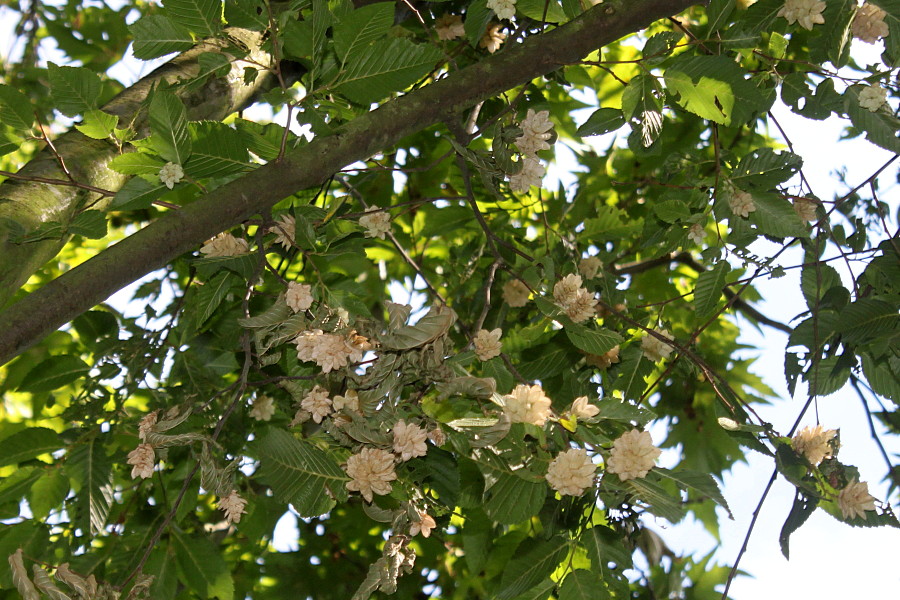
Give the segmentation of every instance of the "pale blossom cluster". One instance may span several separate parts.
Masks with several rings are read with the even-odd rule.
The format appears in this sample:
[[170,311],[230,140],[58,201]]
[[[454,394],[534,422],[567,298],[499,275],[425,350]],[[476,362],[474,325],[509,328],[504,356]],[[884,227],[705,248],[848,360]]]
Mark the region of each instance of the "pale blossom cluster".
[[705,238],[705,229],[703,225],[698,223],[694,223],[688,230],[687,236],[690,241],[697,245],[702,245]]
[[360,361],[364,353],[372,347],[369,341],[364,337],[353,332],[346,338],[340,335],[327,333],[317,329],[302,332],[293,340],[297,347],[298,359],[302,361],[314,362],[326,373]]
[[242,238],[238,238],[227,232],[222,232],[206,242],[201,249],[200,252],[208,257],[230,257],[245,254],[250,251],[248,242]]
[[257,421],[270,421],[275,412],[274,400],[268,396],[262,395],[256,397],[253,402],[249,415]]
[[852,35],[856,38],[868,44],[875,44],[880,38],[889,36],[889,29],[887,23],[885,22],[886,12],[877,6],[867,2],[866,1],[858,10],[852,22],[851,29]]
[[875,85],[871,85],[863,88],[859,93],[859,106],[871,112],[877,112],[881,107],[887,103],[887,90],[881,86]]
[[596,256],[589,256],[580,260],[578,267],[579,272],[585,279],[589,280],[595,278],[603,266],[603,262]]
[[427,453],[427,447],[425,441],[427,438],[427,432],[422,428],[415,424],[407,424],[404,420],[400,420],[393,426],[393,449],[400,457],[402,461],[407,461],[414,457],[423,456]]
[[384,495],[391,492],[391,482],[397,478],[394,468],[394,458],[392,454],[384,450],[376,448],[364,448],[358,453],[351,456],[347,461],[345,471],[352,480],[345,484],[349,491],[359,491],[368,503],[373,501],[373,494]]
[[359,403],[358,392],[355,390],[349,390],[343,395],[338,395],[333,398],[332,403],[332,407],[334,411],[355,412],[359,412]]
[[802,455],[813,465],[819,465],[824,459],[832,457],[833,449],[831,441],[837,434],[836,430],[826,430],[820,425],[808,426],[799,431],[791,440],[791,446],[796,452]]
[[294,242],[296,233],[296,224],[295,217],[289,214],[285,214],[280,217],[270,229],[276,236],[276,243],[280,244],[286,249],[290,249]]
[[424,511],[416,510],[418,519],[419,520],[411,522],[409,532],[411,537],[421,533],[423,537],[429,537],[432,529],[436,528],[436,523],[433,518]]
[[585,450],[578,448],[573,448],[559,454],[553,459],[549,466],[546,478],[551,487],[561,495],[581,496],[585,490],[593,485],[597,465],[593,463]]
[[569,274],[555,284],[553,294],[557,303],[571,320],[577,323],[587,320],[595,316],[597,301],[594,295],[583,287],[581,275]]
[[622,481],[637,478],[643,478],[655,465],[656,460],[662,451],[654,446],[649,432],[634,429],[623,434],[614,441],[610,457],[606,464],[606,471],[618,474]]
[[151,477],[154,469],[155,461],[155,454],[153,446],[146,443],[141,443],[127,455],[127,464],[133,465],[131,476],[134,479],[138,477],[145,479]]
[[553,124],[549,119],[549,111],[545,110],[536,113],[533,109],[529,108],[525,117],[520,124],[522,131],[522,135],[515,139],[515,144],[522,154],[529,156],[535,156],[538,151],[550,149],[551,145],[547,142],[552,136]]
[[535,156],[524,156],[522,169],[517,173],[510,176],[510,187],[512,191],[522,193],[528,192],[531,186],[540,187],[543,177],[546,172],[545,168]]
[[793,207],[794,211],[802,221],[815,222],[819,219],[816,214],[817,204],[814,200],[803,198],[795,198],[793,201]]
[[513,279],[508,281],[504,284],[502,292],[504,301],[511,307],[516,308],[525,306],[531,293],[528,287],[523,283],[517,279]]
[[504,20],[510,20],[514,17],[516,10],[516,0],[487,0],[486,6],[496,14],[499,19]]
[[142,442],[146,442],[147,435],[155,430],[154,428],[158,420],[158,411],[153,411],[141,418],[138,429],[139,437]]
[[511,423],[520,422],[543,426],[550,415],[551,401],[544,393],[540,385],[517,385],[510,394],[503,396],[505,403],[504,411]]
[[826,2],[819,0],[785,0],[784,4],[778,12],[776,16],[784,17],[790,25],[796,23],[805,29],[812,30],[814,24],[824,24],[825,20],[822,14],[826,7]]
[[466,34],[461,15],[445,14],[435,20],[434,27],[439,39],[447,41],[462,37]]
[[751,212],[756,212],[756,206],[750,193],[737,189],[733,189],[728,197],[728,203],[731,210],[735,215],[747,218]]
[[174,185],[181,181],[184,176],[184,172],[180,164],[168,162],[159,170],[159,179],[170,190],[174,188]]
[[866,511],[871,510],[875,510],[875,499],[869,494],[867,482],[860,482],[852,481],[840,491],[838,498],[838,504],[844,518],[860,517],[865,520],[867,519]]
[[219,499],[216,507],[224,512],[226,520],[232,523],[239,523],[243,514],[247,514],[245,508],[247,501],[240,496],[236,490],[232,490],[229,495]]
[[312,418],[315,423],[321,423],[323,419],[332,413],[332,402],[326,390],[317,384],[301,401],[301,408],[311,414]]
[[288,283],[288,287],[285,298],[286,303],[295,313],[305,311],[310,308],[314,301],[311,291],[312,291],[311,285],[297,283],[292,281]]
[[[641,339],[641,346],[644,356],[654,363],[669,357],[674,348],[670,345],[658,339],[654,336],[648,334]],[[668,339],[673,339],[667,329],[655,330],[659,334]]]
[[385,239],[386,234],[390,232],[391,226],[391,218],[388,212],[377,207],[370,207],[366,210],[366,214],[360,217],[359,224],[366,229],[365,236],[371,238],[376,238]]
[[617,345],[602,355],[588,355],[586,358],[586,362],[591,365],[595,366],[600,369],[606,369],[614,363],[619,363],[619,354],[620,350],[618,345]]
[[507,36],[501,31],[502,25],[497,23],[490,24],[479,42],[479,47],[484,48],[490,53],[492,54],[498,50],[505,40]]
[[500,355],[502,347],[500,340],[502,333],[500,327],[490,331],[482,329],[477,332],[473,339],[476,356],[483,362]]
[[568,412],[572,415],[579,419],[589,419],[599,414],[600,410],[597,406],[591,404],[586,396],[582,396],[575,399],[571,407]]

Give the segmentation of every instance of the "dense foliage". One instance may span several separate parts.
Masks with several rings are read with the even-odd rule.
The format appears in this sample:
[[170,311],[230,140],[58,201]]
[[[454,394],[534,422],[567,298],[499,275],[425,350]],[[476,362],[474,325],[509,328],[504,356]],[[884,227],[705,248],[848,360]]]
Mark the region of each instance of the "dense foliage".
[[[878,176],[896,170],[900,60],[899,0],[713,0],[705,7],[682,0],[491,0],[395,3],[342,0],[169,0],[124,2],[1,3],[17,21],[17,59],[4,64],[0,89],[0,288],[0,415],[0,598],[322,598],[416,597],[530,599],[721,597],[734,572],[703,557],[673,557],[645,514],[677,524],[690,513],[712,533],[730,509],[716,482],[750,452],[763,453],[798,492],[780,540],[787,556],[790,536],[817,509],[853,526],[899,526],[887,498],[873,498],[854,466],[840,462],[838,423],[777,432],[753,407],[774,400],[738,344],[738,321],[790,332],[783,368],[800,417],[816,400],[849,385],[880,400],[879,426],[900,434],[899,255],[895,210],[879,194]],[[843,118],[848,138],[861,136],[896,156],[835,196],[820,196],[770,111],[777,102],[810,121]],[[807,307],[799,315],[761,315],[754,283],[797,271]],[[297,517],[298,537],[291,551],[274,550],[275,524],[287,513]],[[110,293],[135,280],[136,318],[104,302]],[[880,64],[857,65],[851,48],[862,43],[884,44]],[[139,81],[120,81],[136,62],[177,57]],[[548,184],[551,162],[570,184]],[[900,478],[885,453],[893,496]],[[291,128],[252,115],[276,115]]]

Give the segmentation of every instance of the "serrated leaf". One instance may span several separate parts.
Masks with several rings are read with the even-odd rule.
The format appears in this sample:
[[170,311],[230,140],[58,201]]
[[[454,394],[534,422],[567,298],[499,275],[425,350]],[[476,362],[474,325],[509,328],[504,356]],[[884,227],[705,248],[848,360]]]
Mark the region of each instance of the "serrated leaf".
[[896,306],[888,302],[876,299],[862,298],[847,306],[840,314],[837,327],[837,331],[843,335],[844,341],[855,344],[863,344],[880,338],[897,336],[900,317]]
[[466,38],[473,47],[477,45],[483,36],[489,23],[495,18],[494,12],[487,7],[487,0],[476,0],[468,6],[464,23]]
[[50,89],[55,108],[65,115],[71,117],[95,109],[100,96],[102,84],[98,75],[92,70],[82,67],[59,66],[49,61],[48,66],[48,79],[50,83]]
[[680,71],[670,69],[665,72],[666,89],[678,95],[678,103],[685,109],[703,118],[728,126],[731,122],[735,100],[734,94],[729,83],[708,77],[702,75],[695,84],[689,75]]
[[724,260],[719,262],[710,270],[703,272],[698,276],[696,285],[694,291],[694,303],[695,311],[698,317],[702,318],[710,315],[715,308],[722,294],[725,285],[727,281],[727,277],[731,269],[729,264]]
[[195,323],[197,328],[200,328],[219,306],[234,283],[240,280],[238,277],[226,271],[221,271],[199,288],[195,298],[194,308],[197,314]]
[[720,489],[718,484],[711,474],[702,472],[684,470],[674,471],[662,468],[656,468],[656,472],[662,476],[675,482],[680,488],[688,491],[692,491],[697,495],[708,498],[726,510],[729,516],[733,518],[729,507]]
[[873,391],[900,404],[900,357],[890,356],[877,360],[866,354],[862,354],[862,361],[863,371],[867,380]]
[[86,136],[93,139],[105,139],[114,134],[118,121],[117,117],[99,110],[89,110],[84,113],[82,123],[74,125],[76,129]]
[[113,501],[112,475],[111,462],[105,453],[103,444],[95,438],[77,445],[69,452],[66,462],[66,471],[72,482],[77,505],[76,521],[83,529],[96,534],[104,530],[111,505]]
[[18,432],[0,441],[0,467],[18,464],[42,455],[53,452],[63,447],[63,443],[57,433],[53,430],[41,427],[33,427]]
[[822,358],[812,364],[804,375],[804,379],[809,383],[809,394],[819,396],[827,396],[841,389],[848,380],[851,374],[851,367],[853,363],[847,363],[841,356]]
[[686,508],[682,505],[680,498],[672,495],[657,483],[646,478],[630,479],[624,482],[624,486],[637,496],[640,500],[648,504],[648,509],[651,513],[668,520],[674,524],[680,522],[687,512]]
[[13,473],[7,477],[0,479],[0,505],[10,503],[14,503],[18,504],[26,495],[33,485],[42,475],[42,471],[29,466],[30,467],[19,467]]
[[675,223],[680,220],[686,220],[692,215],[686,203],[680,200],[672,199],[656,203],[653,206],[654,212],[659,219],[666,223]]
[[515,5],[516,13],[534,20],[539,23],[543,22],[554,23],[563,23],[568,20],[565,12],[557,0],[519,0]]
[[[538,482],[526,480],[514,472],[508,471],[495,470],[491,472],[495,480],[492,485],[485,489],[483,500],[483,507],[485,511],[494,521],[510,525],[523,522],[537,514],[543,505],[548,489],[546,483],[542,481]],[[485,462],[479,462],[480,466],[485,467]]]
[[590,117],[577,129],[576,134],[583,137],[604,134],[618,129],[625,124],[625,119],[621,110],[613,108],[600,108],[590,115]]
[[0,84],[0,122],[8,125],[19,132],[26,132],[30,131],[34,118],[31,102],[22,92],[10,86]]
[[868,141],[893,153],[900,153],[900,120],[892,112],[889,105],[882,106],[876,113],[860,106],[859,95],[866,86],[854,85],[847,89],[844,95],[846,113],[855,127],[865,132]]
[[51,510],[61,505],[70,490],[68,479],[62,475],[58,468],[47,471],[33,483],[29,495],[29,506],[35,519],[44,520],[49,514]]
[[139,152],[129,152],[115,157],[108,163],[108,167],[113,170],[120,173],[130,175],[150,175],[157,177],[165,162],[154,156]]
[[334,89],[356,103],[367,105],[381,100],[393,93],[402,91],[428,73],[443,56],[438,48],[428,45],[418,45],[406,39],[396,38],[375,42],[366,53],[349,58],[346,69],[335,83]]
[[174,22],[203,37],[207,37],[215,35],[221,27],[222,5],[221,0],[165,0],[163,4],[167,14]]
[[224,13],[226,22],[231,26],[258,31],[265,31],[269,27],[268,16],[265,5],[261,0],[230,0],[225,2]]
[[192,144],[187,125],[186,110],[181,100],[171,92],[165,91],[156,91],[150,103],[149,114],[149,124],[153,134],[150,139],[151,145],[164,159],[183,166],[187,161],[191,153]]
[[579,538],[579,542],[585,549],[594,571],[604,573],[609,567],[610,563],[614,564],[617,570],[624,570],[630,568],[632,564],[632,557],[630,552],[625,548],[620,539],[612,529],[596,525],[584,531]]
[[731,180],[738,187],[745,190],[756,188],[767,190],[790,179],[803,167],[803,159],[797,155],[787,151],[776,152],[770,148],[761,148],[744,156],[731,174]]
[[826,293],[834,287],[842,286],[842,281],[837,271],[829,265],[821,263],[803,265],[801,272],[801,290],[806,301],[807,306],[811,311],[816,312],[819,310],[819,304]]
[[78,214],[70,223],[68,229],[68,233],[72,235],[78,235],[88,239],[101,239],[105,237],[107,233],[107,222],[105,212],[97,210],[88,210]]
[[769,235],[780,238],[787,237],[809,237],[809,231],[806,225],[794,211],[791,203],[778,195],[767,193],[753,193],[753,200],[756,210],[749,214],[749,220],[756,225],[763,234]]
[[275,326],[285,321],[293,314],[290,308],[281,297],[275,303],[262,313],[253,317],[238,319],[238,323],[243,327],[250,328],[262,328]]
[[536,541],[530,538],[523,542],[517,550],[517,556],[508,563],[504,569],[499,588],[494,597],[500,600],[510,600],[538,585],[554,571],[561,560],[565,557],[568,547],[568,541],[561,537],[555,537],[549,540]]
[[562,582],[558,596],[559,600],[605,600],[612,597],[605,585],[599,574],[585,569],[578,569],[569,573]]
[[166,194],[169,190],[165,185],[160,182],[155,184],[151,183],[140,177],[133,177],[124,184],[116,194],[109,206],[109,210],[124,211],[145,209],[150,207],[154,201]]
[[574,346],[590,354],[599,355],[604,354],[616,346],[624,342],[623,338],[618,334],[608,329],[595,329],[572,323],[574,324],[567,324],[564,328],[565,333]]
[[18,390],[35,393],[49,392],[73,382],[85,376],[90,370],[90,366],[78,357],[73,355],[60,355],[47,358],[27,373],[19,386]]
[[190,134],[192,141],[191,157],[184,166],[185,172],[194,178],[215,177],[240,172],[250,166],[247,147],[240,133],[224,124],[215,122],[207,121],[189,124]]
[[888,35],[883,38],[885,50],[884,56],[887,64],[895,66],[900,62],[900,0],[870,0],[871,4],[879,7],[886,12],[884,21],[888,25],[889,31]]
[[143,60],[148,60],[172,53],[185,51],[194,46],[193,38],[187,29],[162,15],[149,15],[143,17],[128,27],[129,31],[134,39],[133,48],[133,53],[136,58]]
[[707,18],[707,35],[710,35],[722,29],[728,21],[735,8],[735,0],[711,0],[706,10]]
[[385,36],[393,25],[395,8],[393,3],[387,2],[379,2],[358,8],[340,20],[333,28],[333,36],[335,51],[343,65],[356,55],[363,54],[371,43]]
[[219,598],[219,600],[233,600],[234,592],[234,585],[227,565],[220,551],[205,537],[190,537],[181,532],[177,528],[173,528],[171,538],[175,551],[177,570],[182,581],[201,598]]
[[231,62],[228,56],[223,54],[212,52],[202,52],[197,59],[199,68],[196,78],[198,79],[209,76],[218,77],[222,77],[227,76],[231,68]]

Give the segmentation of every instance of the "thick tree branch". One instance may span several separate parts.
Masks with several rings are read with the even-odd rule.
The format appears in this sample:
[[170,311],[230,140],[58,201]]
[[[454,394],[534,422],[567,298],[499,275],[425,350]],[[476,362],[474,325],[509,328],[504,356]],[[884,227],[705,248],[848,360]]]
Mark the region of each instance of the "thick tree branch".
[[347,165],[391,147],[405,137],[458,114],[477,103],[568,64],[575,63],[594,50],[644,28],[657,19],[673,15],[701,2],[694,0],[608,0],[565,25],[547,33],[531,37],[520,45],[510,46],[491,57],[393,101],[348,123],[331,136],[322,137],[288,153],[281,161],[272,162],[212,192],[178,211],[172,212],[67,273],[0,313],[0,365],[81,313],[93,307],[129,283],[161,267],[216,234],[238,224],[301,189],[316,186]]

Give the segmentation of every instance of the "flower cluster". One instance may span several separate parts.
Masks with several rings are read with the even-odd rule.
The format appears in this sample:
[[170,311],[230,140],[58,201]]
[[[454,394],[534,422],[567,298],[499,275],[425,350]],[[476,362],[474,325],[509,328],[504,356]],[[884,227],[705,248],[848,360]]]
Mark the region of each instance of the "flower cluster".
[[703,225],[698,223],[694,223],[688,230],[687,236],[690,241],[697,245],[702,245],[705,238],[705,229]]
[[817,202],[813,200],[805,198],[795,198],[793,201],[793,207],[794,211],[801,220],[809,222],[816,222],[818,219],[816,212],[817,206]]
[[880,8],[866,1],[858,10],[852,22],[851,29],[852,35],[856,38],[868,44],[875,44],[881,38],[889,36],[889,29],[885,20],[886,12]]
[[359,412],[359,403],[358,392],[355,390],[349,390],[343,395],[335,396],[332,401],[332,407],[335,412],[339,411],[350,412],[348,411]]
[[499,19],[511,20],[514,16],[516,11],[516,0],[487,0],[487,8],[493,11]]
[[364,353],[372,347],[370,342],[364,337],[353,332],[346,338],[340,335],[325,333],[321,330],[311,330],[300,333],[294,340],[297,348],[298,359],[302,361],[314,362],[326,373],[360,361]]
[[576,323],[584,321],[595,316],[597,301],[593,294],[582,286],[582,279],[579,275],[569,274],[555,284],[553,294],[556,301],[569,318]]
[[276,243],[280,244],[286,249],[290,249],[294,242],[296,233],[296,224],[295,217],[285,213],[270,229],[276,236]]
[[507,36],[501,31],[502,25],[495,23],[490,24],[479,42],[479,47],[486,49],[490,53],[492,54],[498,50],[505,40]]
[[543,426],[550,415],[551,401],[544,393],[540,385],[517,385],[510,394],[503,396],[505,403],[505,412],[511,422],[529,423],[539,426]]
[[184,172],[180,164],[168,162],[159,170],[159,179],[170,190],[174,188],[174,185],[181,181],[184,176]]
[[447,41],[465,36],[464,24],[460,15],[445,14],[435,20],[434,27],[439,39]]
[[735,215],[747,218],[751,212],[756,212],[756,207],[752,195],[744,191],[737,189],[733,189],[729,195],[728,200],[729,207]]
[[554,459],[549,466],[546,478],[552,489],[563,495],[579,496],[583,494],[585,490],[593,485],[594,477],[597,467],[592,461],[585,450],[577,448],[573,448],[559,454]]
[[427,438],[427,432],[416,424],[407,424],[404,420],[400,420],[393,426],[393,449],[400,457],[402,461],[407,461],[414,457],[423,456],[427,453],[427,447],[425,441]]
[[261,421],[269,421],[274,414],[275,410],[274,402],[272,398],[268,396],[263,395],[261,396],[257,396],[254,400],[249,415],[256,420]]
[[838,504],[844,518],[860,517],[865,520],[867,519],[866,510],[875,510],[875,499],[868,493],[868,483],[852,481],[840,491],[838,498]]
[[155,461],[155,453],[152,444],[142,443],[129,453],[127,457],[127,464],[134,466],[130,475],[133,479],[140,477],[144,479],[151,477],[154,469]]
[[153,411],[141,418],[138,429],[139,437],[142,442],[146,442],[147,435],[155,430],[155,426],[158,420],[158,411]]
[[332,413],[332,400],[329,398],[327,390],[317,385],[301,400],[301,409],[306,411],[312,415],[312,418],[315,423],[321,423],[323,419]]
[[825,20],[822,14],[826,7],[826,2],[819,0],[785,0],[785,3],[775,16],[785,17],[789,24],[797,23],[805,29],[812,30],[814,24],[824,24]]
[[887,103],[887,90],[880,86],[872,86],[870,85],[863,88],[859,93],[859,105],[863,108],[872,112],[877,112],[881,107]]
[[552,136],[553,123],[549,119],[549,111],[544,110],[536,113],[534,110],[529,108],[526,114],[526,118],[519,124],[523,134],[515,140],[515,144],[522,154],[529,156],[534,156],[538,151],[552,148],[547,142]]
[[297,283],[292,281],[288,283],[288,287],[285,298],[286,303],[295,313],[305,311],[310,308],[314,300],[311,291],[312,289],[310,285]]
[[[648,334],[641,339],[641,346],[644,356],[653,362],[657,362],[670,356],[674,348],[670,345],[658,339],[654,336]],[[670,333],[665,329],[655,330],[657,333],[668,339],[672,339]]]
[[662,451],[654,446],[649,432],[634,429],[623,434],[614,441],[610,457],[605,468],[608,472],[618,474],[621,480],[625,480],[645,477],[654,466],[657,458]]
[[820,424],[813,427],[807,426],[800,431],[792,438],[791,443],[792,448],[798,453],[802,455],[814,466],[819,465],[823,460],[832,456],[833,450],[831,441],[837,434],[837,430],[824,430]]
[[385,239],[386,234],[389,233],[391,228],[390,223],[391,221],[390,214],[386,211],[377,207],[369,207],[366,212],[359,220],[359,224],[366,229],[365,236],[371,238]]
[[239,496],[236,490],[232,490],[228,496],[218,499],[217,508],[225,512],[225,516],[226,520],[232,523],[239,523],[241,519],[241,515],[246,514],[245,508],[247,501]]
[[514,192],[525,193],[533,186],[540,187],[543,177],[547,171],[535,156],[525,156],[523,159],[523,165],[521,170],[517,173],[510,176],[510,187]]
[[511,307],[516,308],[525,306],[531,293],[528,287],[523,283],[517,279],[513,279],[508,281],[504,284],[502,292],[504,301]]
[[579,273],[587,280],[595,278],[603,266],[603,262],[596,256],[589,256],[584,258],[579,262],[578,269]]
[[476,354],[480,361],[486,361],[500,355],[502,346],[500,339],[503,331],[499,328],[489,331],[483,329],[478,331],[473,340]]
[[248,242],[242,238],[236,238],[231,234],[227,232],[222,232],[206,242],[201,249],[200,252],[208,257],[230,257],[245,254],[250,251]]
[[391,482],[397,478],[394,468],[394,458],[392,454],[384,450],[375,448],[364,448],[358,453],[351,456],[347,461],[345,471],[352,480],[345,484],[349,491],[359,491],[368,503],[373,501],[373,494],[385,495],[391,492]]

